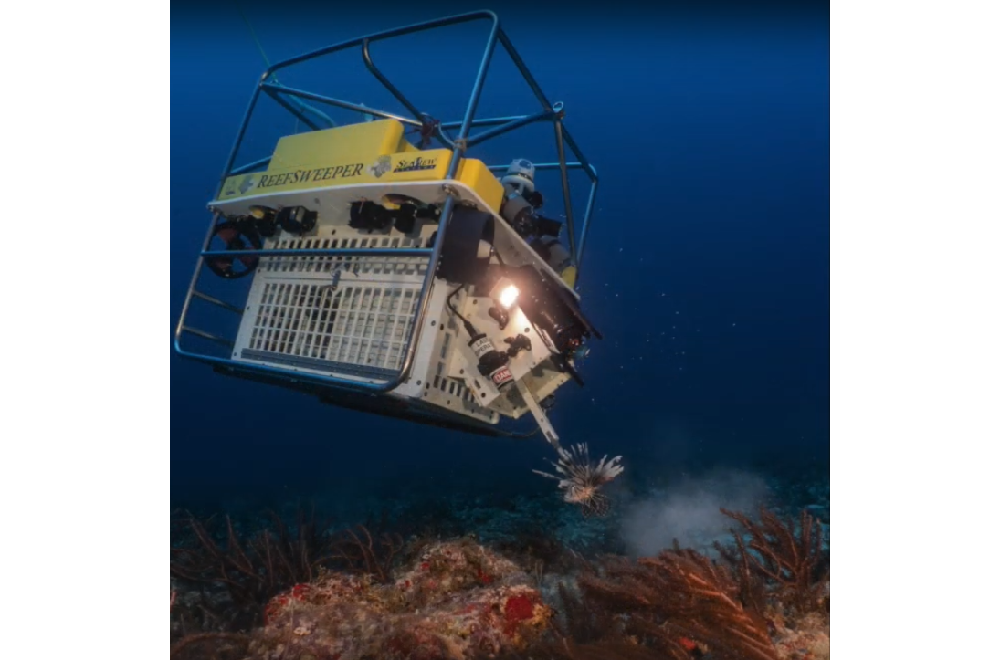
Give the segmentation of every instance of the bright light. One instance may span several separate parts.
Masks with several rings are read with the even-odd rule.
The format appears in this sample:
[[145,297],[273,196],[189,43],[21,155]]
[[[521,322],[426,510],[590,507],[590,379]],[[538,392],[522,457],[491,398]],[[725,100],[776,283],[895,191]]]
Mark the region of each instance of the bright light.
[[506,309],[510,309],[517,300],[519,295],[519,291],[517,287],[513,285],[508,285],[501,290],[498,299],[499,304]]
[[509,310],[514,306],[518,299],[520,293],[519,289],[512,280],[506,277],[500,277],[493,285],[488,296],[496,302],[500,308]]

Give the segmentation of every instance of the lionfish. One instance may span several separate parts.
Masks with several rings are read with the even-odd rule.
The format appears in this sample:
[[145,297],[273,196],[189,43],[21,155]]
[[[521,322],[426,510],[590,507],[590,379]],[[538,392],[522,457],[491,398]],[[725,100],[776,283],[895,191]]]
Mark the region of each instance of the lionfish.
[[619,463],[622,457],[618,456],[609,461],[605,455],[596,465],[591,463],[587,444],[571,445],[568,450],[559,446],[555,447],[560,459],[552,464],[560,476],[533,469],[536,474],[559,481],[559,488],[564,491],[563,498],[565,502],[580,505],[585,516],[604,516],[610,508],[610,500],[599,491],[600,487],[616,478],[624,469]]

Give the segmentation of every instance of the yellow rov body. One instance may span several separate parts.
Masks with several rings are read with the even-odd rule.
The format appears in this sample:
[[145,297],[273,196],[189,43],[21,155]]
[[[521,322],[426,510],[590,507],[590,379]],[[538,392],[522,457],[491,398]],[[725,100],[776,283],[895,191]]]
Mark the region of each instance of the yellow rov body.
[[[587,340],[599,335],[583,314],[574,288],[596,185],[596,175],[562,125],[562,106],[548,103],[490,12],[478,12],[387,32],[323,49],[271,67],[257,87],[216,196],[209,204],[213,219],[177,329],[175,347],[182,355],[212,363],[218,371],[312,393],[333,404],[481,433],[498,433],[501,417],[516,419],[530,412],[549,441],[558,441],[545,413],[557,389],[571,379],[581,382],[575,366]],[[406,107],[413,107],[376,69],[367,48],[374,40],[484,18],[494,24],[466,116],[462,122],[438,122],[419,112],[411,119],[268,82],[275,70],[346,48],[361,46],[368,67]],[[508,49],[544,107],[537,115],[475,121],[474,113],[490,57],[497,40]],[[475,144],[540,119],[554,122],[560,162],[538,164],[516,158],[508,165],[490,166],[465,154]],[[260,91],[272,97],[313,130],[280,138],[269,158],[234,169],[235,157]],[[560,170],[564,188],[565,228],[540,215],[534,173],[545,169]],[[234,338],[192,327],[188,319],[195,299],[239,316]],[[582,232],[574,233],[567,172],[582,168],[593,181]],[[357,110],[381,119],[325,128],[312,118],[321,114],[301,99]],[[240,304],[197,288],[204,266],[218,276]],[[180,342],[190,336],[224,348],[215,354],[191,351]],[[406,139],[407,126],[420,129],[420,147]],[[565,162],[564,141],[576,152],[579,162]],[[496,127],[469,138],[471,126]]]

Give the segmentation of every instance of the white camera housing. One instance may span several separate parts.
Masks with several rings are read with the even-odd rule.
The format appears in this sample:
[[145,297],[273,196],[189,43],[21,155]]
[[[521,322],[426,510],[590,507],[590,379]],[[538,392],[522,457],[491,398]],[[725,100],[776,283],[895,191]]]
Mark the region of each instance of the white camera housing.
[[534,190],[534,182],[535,168],[532,162],[524,159],[515,159],[508,168],[507,172],[500,180],[507,195],[514,193],[524,196],[531,194]]

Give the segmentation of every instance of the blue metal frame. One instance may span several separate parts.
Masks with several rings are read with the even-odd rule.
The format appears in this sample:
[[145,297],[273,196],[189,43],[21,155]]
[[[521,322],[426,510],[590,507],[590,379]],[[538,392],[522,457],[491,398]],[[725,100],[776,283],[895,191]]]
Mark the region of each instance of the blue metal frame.
[[[469,147],[538,121],[552,121],[559,161],[534,165],[537,170],[560,170],[562,182],[570,251],[579,272],[587,232],[594,207],[598,180],[595,168],[587,160],[563,124],[563,104],[549,101],[500,26],[499,18],[492,12],[483,10],[393,29],[319,49],[275,64],[265,71],[254,90],[216,191],[216,199],[229,176],[252,171],[268,164],[269,157],[234,168],[235,159],[262,91],[315,131],[319,128],[282,95],[343,108],[385,119],[394,119],[408,126],[423,127],[428,116],[419,110],[375,66],[370,53],[370,43],[422,31],[480,20],[488,20],[492,26],[463,120],[437,123],[433,137],[453,151],[444,180],[454,179],[459,164]],[[365,384],[334,377],[296,372],[292,375],[286,370],[190,352],[181,346],[182,334],[187,333],[231,346],[231,341],[185,325],[192,298],[197,298],[241,315],[242,309],[196,290],[206,257],[232,254],[208,250],[217,218],[213,216],[188,289],[174,336],[174,349],[180,355],[240,372],[289,378],[296,383],[310,384],[322,389],[337,389],[380,394],[389,392],[406,380],[412,367],[415,350],[426,313],[428,294],[433,278],[433,265],[439,261],[445,232],[454,204],[454,198],[449,196],[442,207],[434,248],[410,248],[362,249],[340,248],[304,250],[273,249],[247,250],[240,254],[264,257],[295,256],[428,256],[430,267],[417,301],[417,316],[407,340],[403,367],[392,381],[379,384]],[[366,67],[415,118],[410,118],[270,82],[276,72],[294,65],[343,50],[360,46]],[[484,83],[497,43],[502,45],[542,105],[542,111],[532,115],[481,119],[475,118]],[[582,169],[592,182],[580,235],[577,241],[568,178],[569,169]],[[565,145],[569,146],[578,161],[565,162]],[[470,129],[475,126],[492,128],[470,137]],[[489,166],[493,172],[506,171],[506,165]],[[458,128],[458,136],[452,139],[446,131]]]

